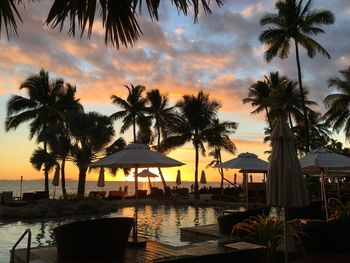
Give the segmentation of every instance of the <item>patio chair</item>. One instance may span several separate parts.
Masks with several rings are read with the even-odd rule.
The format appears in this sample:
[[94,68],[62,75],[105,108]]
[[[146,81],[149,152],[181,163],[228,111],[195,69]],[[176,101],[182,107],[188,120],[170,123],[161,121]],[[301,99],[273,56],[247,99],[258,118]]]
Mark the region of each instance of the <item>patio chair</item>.
[[115,190],[110,190],[107,199],[110,200],[121,200],[126,196],[126,192],[125,191]]
[[118,217],[114,218],[103,218],[70,223],[54,228],[53,232],[55,236],[57,249],[58,262],[117,262],[123,256],[127,242],[134,220],[133,218],[125,217]]

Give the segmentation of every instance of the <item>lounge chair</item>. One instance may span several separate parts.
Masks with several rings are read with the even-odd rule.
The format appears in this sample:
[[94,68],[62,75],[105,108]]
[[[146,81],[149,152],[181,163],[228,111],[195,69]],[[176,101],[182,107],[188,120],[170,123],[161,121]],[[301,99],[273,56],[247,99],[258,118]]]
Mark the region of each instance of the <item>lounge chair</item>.
[[104,199],[106,195],[106,191],[91,191],[88,196],[91,198],[99,197],[103,199],[103,197]]
[[55,236],[57,249],[58,262],[117,262],[123,256],[127,242],[134,220],[133,218],[125,217],[119,217],[115,218],[104,218],[70,223],[57,227],[53,231]]
[[124,191],[116,190],[113,190],[109,191],[109,193],[107,199],[112,200],[119,200],[123,199],[126,195],[126,192]]
[[26,201],[14,200],[13,196],[13,192],[11,191],[5,191],[0,194],[1,196],[2,203],[7,206],[20,206],[26,204],[28,203]]

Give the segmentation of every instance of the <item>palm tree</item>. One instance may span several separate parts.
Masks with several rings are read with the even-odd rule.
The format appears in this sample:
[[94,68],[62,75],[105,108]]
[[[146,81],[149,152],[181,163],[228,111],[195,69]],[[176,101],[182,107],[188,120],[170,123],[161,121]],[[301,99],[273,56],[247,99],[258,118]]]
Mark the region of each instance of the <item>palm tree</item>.
[[[214,119],[212,123],[213,130],[213,134],[209,138],[208,145],[214,149],[208,155],[213,157],[213,159],[208,166],[214,167],[222,162],[221,150],[227,151],[228,153],[235,154],[236,150],[235,144],[230,140],[229,135],[230,133],[234,133],[238,126],[237,122],[231,122],[227,121],[223,122],[220,122],[219,119]],[[221,177],[221,185],[220,183],[221,190],[221,194],[223,194],[223,189],[224,173],[223,168],[218,168],[219,173]]]
[[114,128],[111,119],[107,116],[101,115],[95,112],[83,113],[84,112],[79,112],[70,116],[69,125],[70,132],[73,138],[74,145],[71,152],[75,163],[79,169],[79,174],[78,189],[77,193],[79,196],[83,196],[85,191],[86,173],[88,169],[88,165],[103,153],[108,143],[110,142],[114,135]]
[[48,153],[43,149],[39,147],[33,152],[30,158],[30,161],[32,165],[36,170],[40,171],[44,165],[44,170],[48,171],[48,172],[58,165],[58,163],[56,157],[55,159],[55,155]]
[[272,123],[269,114],[269,105],[270,93],[270,89],[266,81],[257,81],[256,83],[252,84],[250,88],[249,89],[248,97],[243,99],[243,103],[245,104],[250,102],[252,106],[256,106],[256,108],[250,113],[253,114],[258,114],[263,111],[265,111],[266,117],[267,120],[270,128],[272,127]]
[[147,100],[150,105],[147,109],[147,113],[149,114],[151,118],[155,120],[154,124],[155,134],[157,138],[157,148],[159,148],[161,140],[161,138],[162,134],[164,139],[164,134],[167,123],[171,121],[174,115],[174,107],[168,107],[168,99],[167,95],[162,95],[158,89],[154,89],[152,90],[148,91],[146,95]]
[[[160,0],[120,0],[116,1],[112,0],[87,1],[55,0],[52,5],[45,23],[50,24],[52,28],[60,27],[60,32],[64,27],[67,18],[70,22],[69,35],[75,36],[76,28],[81,31],[80,36],[83,36],[86,29],[89,38],[91,35],[96,12],[100,9],[99,16],[105,29],[105,42],[115,45],[119,48],[120,43],[127,47],[128,45],[132,46],[139,38],[142,33],[138,20],[137,11],[137,7],[141,11],[142,3],[146,4],[150,16],[152,20],[158,20],[158,12]],[[2,0],[0,3],[0,34],[3,23],[7,34],[9,38],[12,32],[17,35],[17,26],[16,17],[22,22],[22,20],[17,9],[17,5],[27,2],[23,0]],[[200,6],[199,2],[195,0],[190,1],[186,0],[177,0],[170,2],[176,7],[177,11],[181,11],[185,16],[190,10],[193,6],[194,20],[196,22],[198,17]],[[210,0],[201,0],[203,13],[211,13],[209,6]],[[223,4],[223,0],[214,0],[219,7]],[[40,2],[35,0],[28,0],[34,2]]]
[[[329,54],[320,44],[309,36],[321,34],[326,32],[319,26],[333,24],[334,22],[334,16],[329,10],[311,10],[311,6],[312,0],[307,1],[307,3],[303,6],[303,0],[281,0],[277,2],[275,6],[278,12],[264,15],[261,19],[260,22],[262,26],[271,25],[268,29],[262,32],[259,38],[262,43],[266,44],[268,49],[265,53],[265,58],[269,63],[274,57],[278,56],[282,59],[287,58],[290,50],[291,40],[293,38],[294,42],[298,72],[298,79],[300,90],[300,94],[304,94],[302,82],[301,68],[299,54],[299,44],[307,50],[307,53],[310,58],[314,57],[316,53],[320,53],[328,58],[331,58]],[[309,130],[307,118],[307,112],[304,95],[302,97],[303,113],[306,132],[305,141],[306,139],[306,150],[309,151]]]
[[61,160],[60,170],[61,172],[61,180],[62,192],[64,198],[66,196],[65,177],[65,165],[67,160],[69,160],[69,154],[72,148],[72,140],[70,132],[68,128],[68,120],[69,116],[78,112],[83,112],[83,106],[79,103],[79,99],[76,99],[76,87],[68,83],[64,86],[64,90],[59,94],[58,109],[60,113],[60,121],[56,124],[49,128],[48,135],[48,143],[52,154],[56,155],[56,159]]
[[204,143],[210,141],[211,137],[214,133],[214,129],[212,125],[213,120],[217,118],[217,112],[221,105],[220,103],[215,100],[210,100],[209,95],[200,91],[197,96],[191,95],[184,95],[182,100],[178,101],[175,106],[178,111],[175,115],[173,121],[169,123],[166,131],[166,135],[161,144],[160,148],[162,151],[175,149],[189,142],[193,144],[195,151],[195,180],[194,189],[198,197],[198,175],[199,151],[204,157],[206,152]]
[[335,77],[330,78],[328,82],[330,87],[333,87],[339,92],[328,95],[324,100],[325,107],[329,110],[325,113],[324,117],[329,124],[332,125],[333,130],[339,132],[343,128],[347,140],[350,140],[350,66],[347,69],[339,71],[342,77],[343,78]]
[[[63,89],[63,79],[57,79],[51,80],[49,77],[49,73],[42,68],[39,73],[30,76],[21,84],[20,89],[24,89],[27,93],[28,97],[25,97],[17,95],[13,95],[9,100],[7,104],[7,117],[5,123],[5,127],[6,131],[13,129],[15,130],[20,124],[31,120],[30,127],[30,140],[36,135],[41,135],[43,139],[43,149],[47,154],[47,139],[45,138],[48,128],[53,124],[57,123],[60,117],[58,98]],[[48,171],[44,168],[45,184],[45,191],[49,193],[49,186]]]
[[123,118],[123,124],[120,130],[121,133],[123,133],[132,126],[133,130],[133,141],[136,142],[137,140],[136,125],[138,125],[142,131],[142,129],[146,130],[149,125],[149,119],[145,116],[146,108],[146,99],[141,96],[144,91],[145,87],[140,85],[134,86],[131,83],[130,87],[125,85],[128,91],[128,96],[125,100],[115,95],[111,95],[112,103],[113,103],[122,108],[122,110],[114,113],[110,116],[112,120],[117,120]]
[[[297,90],[297,83],[291,80],[286,79],[286,81],[281,85],[276,86],[271,93],[271,108],[270,112],[271,118],[275,120],[280,119],[288,119],[292,130],[294,126],[293,118],[298,125],[303,123],[303,112],[302,97],[298,88]],[[306,99],[309,93],[304,87],[304,93],[305,103],[307,106],[307,112],[313,112],[308,106],[316,106],[317,104],[316,102]]]

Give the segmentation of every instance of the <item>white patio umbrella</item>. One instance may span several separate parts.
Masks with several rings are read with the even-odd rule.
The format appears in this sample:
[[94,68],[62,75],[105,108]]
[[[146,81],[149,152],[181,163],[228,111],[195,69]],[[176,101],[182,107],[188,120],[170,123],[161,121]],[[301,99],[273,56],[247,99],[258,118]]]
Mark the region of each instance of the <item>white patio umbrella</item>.
[[202,184],[206,184],[207,183],[206,178],[205,172],[203,169],[201,173],[200,183]]
[[324,177],[328,174],[328,170],[334,170],[332,171],[339,170],[350,169],[350,158],[336,153],[328,149],[324,148],[319,148],[310,152],[302,158],[300,159],[300,163],[304,173],[309,173],[313,174],[317,173],[321,174],[321,197],[324,202],[325,206],[326,219],[328,220],[327,200],[324,182]]
[[104,169],[105,168],[101,167],[99,173],[98,181],[97,182],[97,186],[103,188],[105,186],[105,182]]
[[182,181],[181,183],[181,173],[179,169],[177,172],[176,183],[176,185],[181,185]]
[[164,155],[158,152],[152,151],[150,149],[147,145],[143,144],[130,144],[124,149],[105,157],[97,161],[90,164],[89,167],[100,167],[123,168],[135,168],[135,196],[136,200],[135,211],[135,223],[133,229],[133,241],[138,243],[137,230],[138,204],[138,168],[163,167],[171,167],[184,165],[184,163],[178,161]]
[[52,185],[55,186],[54,191],[53,199],[54,198],[55,200],[55,197],[56,187],[59,186],[59,179],[60,173],[60,169],[59,165],[56,165],[56,167],[54,175],[52,182]]
[[[241,172],[243,172],[243,178],[247,176],[248,173],[262,173],[267,172],[268,168],[268,163],[258,158],[258,156],[252,153],[246,152],[248,153],[242,153],[238,155],[238,157],[217,165],[217,167],[222,168],[226,168],[241,169]],[[244,186],[245,190],[246,208],[247,210],[248,208],[248,184],[247,180],[245,180],[245,184]]]
[[151,191],[152,185],[150,177],[151,178],[156,178],[159,176],[149,171],[148,169],[145,169],[143,170],[139,173],[138,172],[138,177],[147,178],[148,178],[149,183],[149,187]]
[[293,142],[294,138],[293,134],[286,121],[279,120],[276,124],[270,137],[272,144],[272,151],[269,162],[267,181],[267,204],[271,206],[283,208],[283,212],[284,218],[283,222],[284,226],[284,240],[285,262],[288,262],[288,253],[286,239],[286,229],[285,208],[292,207],[301,207],[309,205],[309,200],[306,187],[305,182],[302,176],[302,172],[295,147]]

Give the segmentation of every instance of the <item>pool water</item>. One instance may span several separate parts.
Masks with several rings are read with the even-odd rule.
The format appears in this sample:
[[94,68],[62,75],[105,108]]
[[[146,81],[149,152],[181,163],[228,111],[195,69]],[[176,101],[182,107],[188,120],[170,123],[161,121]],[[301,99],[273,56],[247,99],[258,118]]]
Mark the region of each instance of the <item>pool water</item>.
[[[191,227],[200,225],[213,224],[217,222],[217,217],[222,214],[224,207],[201,207],[182,205],[172,206],[174,205],[161,205],[155,206],[148,205],[139,207],[138,218],[138,232],[140,236],[166,244],[174,246],[181,246],[189,243],[180,240],[180,228],[187,227]],[[54,243],[53,230],[56,226],[79,220],[97,217],[78,217],[47,219],[37,219],[22,221],[0,222],[0,262],[9,262],[10,255],[9,251],[18,239],[27,228],[30,228],[32,233],[32,247],[48,246]],[[110,213],[107,217],[128,216],[133,217],[135,208],[131,207],[120,208],[118,212]],[[18,247],[26,247],[26,238],[25,238]]]

